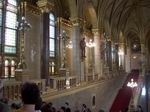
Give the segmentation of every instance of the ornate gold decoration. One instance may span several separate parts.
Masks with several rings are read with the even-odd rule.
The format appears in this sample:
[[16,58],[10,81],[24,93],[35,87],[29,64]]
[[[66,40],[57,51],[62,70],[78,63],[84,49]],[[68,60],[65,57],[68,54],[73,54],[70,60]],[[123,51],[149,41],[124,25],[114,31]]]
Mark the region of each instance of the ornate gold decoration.
[[100,35],[100,29],[92,29],[92,32],[95,36],[96,34],[98,38]]
[[39,7],[32,5],[28,3],[27,6],[27,11],[32,13],[35,14],[40,15],[41,13],[41,11]]
[[59,22],[63,25],[65,26],[72,27],[72,25],[71,21],[65,19],[61,17],[58,17],[57,22]]
[[73,26],[82,26],[87,23],[86,22],[84,19],[80,18],[70,18],[71,21]]
[[17,26],[19,31],[21,32],[19,32],[20,40],[19,39],[20,44],[19,42],[20,48],[20,60],[17,67],[19,69],[26,69],[27,67],[25,60],[25,41],[24,43],[25,39],[25,32],[29,30],[31,27],[30,22],[29,24],[26,20],[26,10],[27,2],[23,2],[25,1],[21,2],[20,7],[21,7],[20,14],[21,17],[19,21]]
[[38,0],[37,4],[39,8],[40,8],[42,12],[49,12],[49,11],[54,9],[54,4],[51,3],[47,0]]

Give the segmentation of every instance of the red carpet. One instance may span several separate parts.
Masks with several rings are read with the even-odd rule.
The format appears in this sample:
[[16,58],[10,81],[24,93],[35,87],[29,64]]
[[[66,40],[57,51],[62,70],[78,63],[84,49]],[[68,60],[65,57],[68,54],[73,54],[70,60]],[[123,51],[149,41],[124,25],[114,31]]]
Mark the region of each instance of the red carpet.
[[110,112],[120,112],[120,111],[124,112],[124,111],[129,105],[132,94],[132,89],[129,87],[127,87],[127,83],[131,80],[131,78],[135,79],[133,80],[137,82],[139,74],[139,72],[137,71],[133,71],[132,73],[128,75],[122,87],[119,91],[110,109]]

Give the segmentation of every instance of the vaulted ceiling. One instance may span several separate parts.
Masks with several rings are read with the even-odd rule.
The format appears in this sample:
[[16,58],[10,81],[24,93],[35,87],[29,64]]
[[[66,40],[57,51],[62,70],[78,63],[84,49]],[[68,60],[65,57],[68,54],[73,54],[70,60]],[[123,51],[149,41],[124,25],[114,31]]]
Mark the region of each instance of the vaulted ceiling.
[[142,38],[146,36],[150,36],[146,34],[150,31],[150,0],[90,0],[92,1],[98,16],[99,16],[101,24],[105,26],[108,29],[106,30],[112,34],[117,34],[121,31],[123,32],[126,37],[127,35],[128,37],[129,33],[134,32],[135,36]]
[[[86,18],[93,26],[94,28],[97,24],[98,26],[99,27],[104,27],[104,28],[108,35],[110,35],[114,38],[117,38],[119,35],[121,31],[125,37],[131,39],[135,40],[139,40],[143,42],[148,38],[150,37],[150,0],[69,0],[67,1],[75,1],[74,4],[75,5],[79,4],[78,5],[78,7],[80,12],[79,13],[83,12],[85,14],[83,14]],[[71,5],[70,7],[71,11],[73,7]],[[72,3],[73,6],[73,2]]]
[[150,37],[150,0],[48,0],[55,3],[56,11],[59,15],[68,19],[71,18],[78,16],[85,19],[90,24],[92,24],[92,27],[104,27],[105,31],[114,38],[118,38],[118,37],[121,31],[125,37],[128,38],[134,37],[133,39],[138,38],[142,41],[144,41],[142,39],[146,38],[146,39]]

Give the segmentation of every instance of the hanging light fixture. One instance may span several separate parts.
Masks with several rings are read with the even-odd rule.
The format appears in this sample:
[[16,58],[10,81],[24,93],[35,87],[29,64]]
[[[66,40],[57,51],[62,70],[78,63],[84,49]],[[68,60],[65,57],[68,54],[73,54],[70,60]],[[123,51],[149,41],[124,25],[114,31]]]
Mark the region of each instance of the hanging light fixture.
[[31,28],[32,27],[30,23],[27,22],[25,17],[23,16],[22,16],[20,21],[18,22],[17,23],[18,30],[23,31],[29,31]]
[[17,27],[20,32],[20,60],[17,67],[19,69],[26,69],[27,67],[27,65],[25,61],[25,50],[24,52],[25,46],[25,42],[24,44],[25,38],[25,32],[30,30],[31,28],[31,27],[30,23],[27,22],[26,17],[26,10],[27,2],[23,0],[20,2],[20,18],[18,22],[17,23]]
[[31,29],[31,24],[27,22],[25,15],[26,17],[26,7],[27,3],[25,1],[21,1],[20,8],[20,17],[21,15],[19,22],[18,20],[16,27],[19,29],[17,30],[23,31],[27,31]]

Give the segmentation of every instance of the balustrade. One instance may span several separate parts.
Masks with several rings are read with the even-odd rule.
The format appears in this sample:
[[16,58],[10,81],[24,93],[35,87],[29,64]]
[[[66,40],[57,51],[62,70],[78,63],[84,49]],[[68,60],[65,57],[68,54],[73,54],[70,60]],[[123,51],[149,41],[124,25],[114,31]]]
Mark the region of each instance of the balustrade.
[[93,82],[97,80],[98,80],[98,74],[94,74],[96,75],[88,75],[87,78],[88,83],[89,82]]
[[[20,96],[20,92],[23,82],[17,81],[7,81],[4,83],[3,92],[3,97],[10,100],[19,100],[21,95]],[[43,82],[45,82],[41,80],[37,80],[35,81],[31,81],[37,84],[41,92],[43,89],[44,91],[43,86]]]
[[[62,76],[63,77],[56,76],[52,76],[52,78],[51,76],[49,80],[50,82],[50,87],[54,89],[61,90],[66,89],[67,86],[71,87],[76,85],[76,77],[74,76],[68,76],[70,77]],[[68,82],[68,86],[67,84]]]

